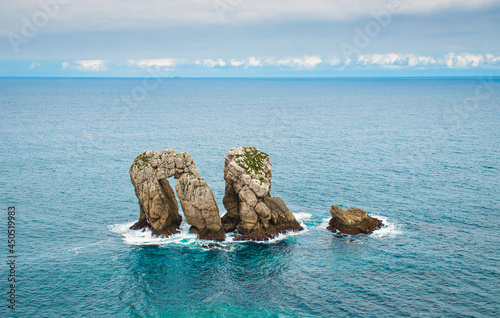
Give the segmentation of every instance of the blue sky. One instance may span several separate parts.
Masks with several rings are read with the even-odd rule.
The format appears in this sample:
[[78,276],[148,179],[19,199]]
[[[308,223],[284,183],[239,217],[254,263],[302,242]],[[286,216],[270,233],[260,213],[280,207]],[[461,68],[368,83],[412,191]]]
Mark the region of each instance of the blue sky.
[[178,76],[222,77],[241,76],[273,77],[278,76],[308,77],[339,76],[456,76],[500,75],[500,0],[300,0],[146,0],[142,1],[122,0],[17,0],[0,2],[0,76],[78,76],[89,77],[142,76],[152,73],[167,77]]

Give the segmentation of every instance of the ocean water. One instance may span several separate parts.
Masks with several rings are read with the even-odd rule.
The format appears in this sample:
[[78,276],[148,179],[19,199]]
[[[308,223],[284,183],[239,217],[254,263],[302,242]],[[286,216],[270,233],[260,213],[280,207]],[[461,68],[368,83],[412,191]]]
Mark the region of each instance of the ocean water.
[[[500,313],[500,79],[490,78],[381,79],[60,79],[1,78],[0,83],[1,218],[0,239],[2,243],[0,317],[454,317],[494,317]],[[147,149],[158,151],[170,148],[191,154],[199,170],[209,184],[222,212],[224,156],[232,147],[252,145],[269,154],[273,164],[272,195],[281,197],[305,227],[304,232],[281,236],[267,243],[237,243],[228,238],[225,248],[205,250],[183,223],[181,233],[166,239],[151,238],[150,232],[129,231],[128,227],[139,218],[139,206],[127,172],[135,156]],[[384,220],[385,227],[370,235],[336,237],[326,229],[331,204],[359,207]],[[7,207],[16,207],[16,311],[7,309]]]

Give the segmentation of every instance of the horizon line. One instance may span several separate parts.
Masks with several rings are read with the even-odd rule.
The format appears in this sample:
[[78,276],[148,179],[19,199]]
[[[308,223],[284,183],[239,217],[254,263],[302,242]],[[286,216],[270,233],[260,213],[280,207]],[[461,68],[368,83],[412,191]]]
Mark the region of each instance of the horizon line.
[[217,77],[209,76],[130,76],[0,76],[0,79],[18,78],[33,79],[141,79],[147,77],[166,79],[174,79],[178,80],[183,79],[359,79],[382,78],[398,78],[403,79],[407,78],[416,79],[438,79],[461,78],[482,78],[486,77],[496,79],[500,79],[500,75],[404,75],[396,76],[392,75],[358,76],[215,76]]

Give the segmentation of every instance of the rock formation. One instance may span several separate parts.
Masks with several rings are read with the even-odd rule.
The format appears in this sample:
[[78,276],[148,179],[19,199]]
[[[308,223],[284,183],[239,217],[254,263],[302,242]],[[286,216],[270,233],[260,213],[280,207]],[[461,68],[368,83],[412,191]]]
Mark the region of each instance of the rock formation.
[[211,248],[209,249],[220,248],[229,249],[230,247],[231,246],[223,245],[222,245],[218,243],[209,243],[208,245],[206,244],[202,244],[201,247],[204,248]]
[[176,153],[172,148],[158,153],[149,150],[136,157],[129,171],[140,206],[140,217],[138,222],[133,225],[130,229],[139,229],[149,226],[154,235],[168,236],[177,232],[182,219],[180,215],[174,192],[167,179],[173,176],[177,179],[176,191],[181,203],[186,220],[191,226],[190,231],[197,234],[198,238],[220,240],[225,240],[225,233],[222,227],[218,208],[212,192],[205,181],[198,172],[192,158],[186,152]]
[[225,238],[225,232],[222,228],[219,212],[213,193],[206,182],[196,170],[191,169],[181,175],[177,182],[176,188],[176,192],[180,200],[186,220],[191,226],[190,232],[197,234],[198,238],[223,241]]
[[382,222],[375,218],[368,216],[367,212],[358,208],[349,208],[348,210],[344,210],[340,207],[332,205],[330,212],[332,216],[331,220],[330,218],[328,229],[333,232],[337,232],[347,234],[360,234],[358,233],[368,234],[372,233],[374,230],[378,229],[382,226]]
[[287,231],[297,231],[303,229],[296,220],[293,214],[287,207],[281,198],[277,197],[272,198],[270,194],[271,186],[271,164],[269,156],[253,147],[232,148],[225,158],[224,177],[226,184],[223,202],[227,212],[222,219],[223,228],[227,233],[236,230],[242,235],[236,236],[235,240],[267,240]]

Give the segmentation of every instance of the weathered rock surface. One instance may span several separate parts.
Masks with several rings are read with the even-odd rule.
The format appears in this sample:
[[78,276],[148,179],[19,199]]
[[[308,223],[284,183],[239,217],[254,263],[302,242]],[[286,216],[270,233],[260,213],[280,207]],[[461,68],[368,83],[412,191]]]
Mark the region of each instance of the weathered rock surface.
[[225,193],[223,202],[227,212],[222,218],[223,229],[227,232],[237,230],[241,235],[236,236],[235,240],[267,240],[287,231],[297,231],[303,229],[296,220],[293,214],[287,207],[281,198],[277,197],[272,198],[270,194],[271,186],[271,164],[269,156],[253,147],[232,148],[225,158],[224,178],[226,182]]
[[154,235],[168,236],[177,232],[182,219],[180,215],[174,192],[167,179],[173,176],[177,179],[176,191],[181,203],[186,220],[191,226],[191,231],[197,234],[199,238],[221,240],[225,240],[225,233],[222,228],[219,211],[212,192],[205,181],[198,172],[192,158],[186,152],[176,153],[172,148],[158,153],[149,150],[136,157],[129,171],[140,206],[140,217],[138,222],[133,225],[130,229],[140,229],[146,226],[150,226]]
[[347,234],[369,234],[378,229],[383,225],[381,221],[375,218],[368,216],[367,212],[358,208],[354,208],[352,207],[347,210],[344,210],[340,207],[332,205],[330,212],[332,216],[331,220],[330,218],[328,229],[333,232],[337,232]]
[[189,171],[182,174],[177,182],[176,191],[181,203],[186,220],[191,226],[190,231],[197,234],[199,239],[206,239],[223,241],[225,238],[225,232],[222,227],[221,220],[218,207],[215,200],[213,193],[206,182],[196,170],[190,169]]
[[131,229],[140,229],[147,226],[151,227],[153,234],[159,236],[168,236],[179,231],[177,229],[181,223],[182,219],[179,214],[177,201],[173,190],[166,178],[162,178],[157,171],[158,164],[160,161],[157,154],[152,151],[146,151],[135,159],[130,171],[131,180],[138,198],[140,207],[140,216],[139,221],[132,226]]

